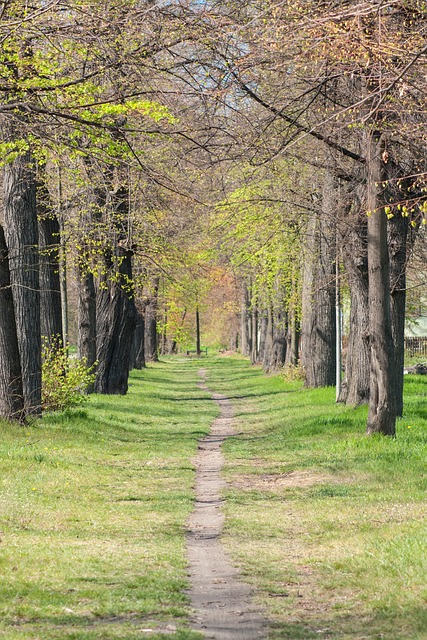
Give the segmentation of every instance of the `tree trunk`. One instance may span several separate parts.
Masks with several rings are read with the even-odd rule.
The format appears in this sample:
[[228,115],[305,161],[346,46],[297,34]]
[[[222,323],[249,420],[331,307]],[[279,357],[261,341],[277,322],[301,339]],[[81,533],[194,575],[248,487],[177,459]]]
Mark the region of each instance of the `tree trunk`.
[[125,395],[127,391],[131,353],[136,322],[136,312],[132,268],[132,251],[122,233],[123,225],[127,222],[129,211],[129,192],[126,179],[121,185],[114,189],[118,177],[113,167],[109,167],[106,173],[111,190],[107,193],[100,190],[97,196],[100,211],[109,216],[114,229],[114,238],[110,252],[105,259],[105,270],[96,297],[96,326],[97,372],[94,387],[96,393]]
[[197,356],[201,356],[201,345],[200,324],[200,318],[199,309],[197,306],[196,311],[196,352]]
[[258,356],[259,362],[264,362],[264,360],[266,349],[267,340],[268,324],[268,309],[264,309],[259,312],[260,319],[259,326],[259,354]]
[[264,372],[268,373],[270,369],[270,365],[271,355],[273,347],[274,331],[274,325],[273,310],[270,304],[267,313],[267,323],[265,336],[264,353],[262,363]]
[[128,387],[128,380],[130,365],[130,359],[136,321],[136,311],[133,296],[133,291],[128,289],[132,281],[131,252],[117,247],[117,259],[113,261],[114,278],[109,277],[110,273],[106,274],[97,294],[97,352],[98,368],[94,388],[96,393],[113,394],[126,394]]
[[290,363],[295,366],[298,366],[299,356],[300,328],[299,321],[296,316],[296,313],[294,309],[291,309],[290,324],[291,339],[290,348],[291,355],[290,356]]
[[166,305],[164,311],[163,328],[161,338],[161,354],[165,356],[168,352],[168,337],[167,333],[168,321],[168,310]]
[[95,364],[97,351],[96,344],[96,294],[93,274],[87,271],[83,268],[79,266],[77,279],[78,299],[78,356],[86,360],[87,366],[91,367]]
[[[5,165],[3,181],[4,189],[4,213],[6,241],[9,252],[9,265],[21,366],[25,408],[29,415],[41,415],[41,346],[39,262],[35,172],[33,166],[35,162],[28,151],[19,156],[12,162]],[[14,140],[15,132],[10,128],[8,132]]]
[[406,309],[406,274],[408,231],[408,218],[397,214],[388,221],[388,244],[390,267],[391,313],[392,334],[394,349],[394,356],[391,369],[393,377],[392,384],[397,416],[402,416],[403,410],[404,342],[405,315]]
[[38,204],[38,223],[40,254],[40,298],[41,320],[41,334],[52,347],[62,342],[63,337],[62,318],[61,293],[59,273],[59,254],[60,232],[58,219],[49,209],[49,195],[43,182],[39,184],[37,192],[39,197]]
[[[68,303],[67,280],[67,266],[66,245],[64,223],[64,218],[61,214],[57,216],[59,227],[58,268],[58,275],[60,288],[61,310],[62,342],[64,346],[68,344],[69,325],[68,318]],[[58,199],[58,208],[61,212],[62,202],[62,181],[60,165],[58,165],[57,172],[57,181],[58,191],[57,195]]]
[[8,254],[3,229],[0,225],[0,357],[0,415],[3,419],[23,421],[25,416],[21,370],[14,308],[10,280]]
[[250,330],[251,340],[251,351],[250,353],[251,363],[254,364],[258,363],[259,359],[258,338],[258,311],[257,307],[253,305],[251,316],[251,326]]
[[299,358],[299,350],[300,330],[299,323],[296,312],[293,306],[291,306],[288,313],[288,326],[286,334],[286,352],[285,365],[291,364],[289,365],[297,366]]
[[241,318],[241,351],[242,355],[249,356],[252,350],[251,333],[251,322],[250,299],[249,289],[244,281],[242,284],[242,295]]
[[334,220],[331,215],[331,205],[329,200],[332,190],[327,179],[325,182],[323,201],[324,213],[313,213],[310,219],[307,230],[304,261],[301,334],[302,344],[301,358],[306,374],[306,386],[311,387],[331,386],[335,384],[336,376],[336,326],[335,303],[335,227]]
[[145,322],[143,314],[139,311],[137,311],[137,315],[136,324],[133,343],[131,361],[131,369],[136,369],[140,370],[146,367],[145,360],[145,347],[144,342],[145,326]]
[[369,317],[371,352],[370,394],[367,427],[367,434],[380,433],[384,435],[395,436],[396,406],[393,395],[394,390],[392,369],[394,361],[390,306],[390,281],[389,258],[387,243],[387,220],[381,199],[383,188],[384,174],[381,157],[384,149],[380,136],[374,133],[367,139],[367,169],[368,173],[367,196],[368,218],[368,259],[369,281]]
[[[178,349],[178,343],[176,338],[175,338],[171,340],[169,354],[173,354],[177,353]],[[185,320],[187,313],[187,309],[185,308],[182,314],[181,319],[180,325],[179,329],[182,330]]]
[[272,338],[272,342],[266,371],[274,371],[280,369],[285,365],[287,348],[287,338],[288,320],[286,311],[282,310],[277,312],[273,315]]
[[158,314],[158,299],[159,279],[158,277],[154,279],[151,296],[148,303],[145,308],[145,356],[147,361],[152,362],[158,361],[158,332],[157,328]]
[[350,294],[350,317],[348,343],[346,351],[344,379],[342,385],[342,390],[338,401],[351,405],[358,405],[367,403],[369,398],[370,362],[368,289],[367,219],[366,212],[361,210],[361,204],[357,197],[350,210],[355,212],[344,218],[340,226],[342,255],[346,271]]

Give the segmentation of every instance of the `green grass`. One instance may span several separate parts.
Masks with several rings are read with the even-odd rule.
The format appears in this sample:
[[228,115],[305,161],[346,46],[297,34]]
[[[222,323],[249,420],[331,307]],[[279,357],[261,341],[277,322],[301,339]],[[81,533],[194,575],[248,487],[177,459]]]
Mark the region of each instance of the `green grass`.
[[240,435],[226,443],[228,488],[226,506],[227,524],[225,540],[231,553],[257,591],[272,620],[271,638],[291,640],[316,638],[351,639],[421,640],[427,638],[427,524],[425,519],[427,479],[427,379],[421,376],[406,376],[405,416],[398,421],[398,439],[365,436],[366,407],[352,408],[334,404],[334,389],[308,390],[297,382],[285,383],[281,376],[264,377],[258,368],[249,368],[244,361],[224,358],[214,362],[209,370],[207,385],[229,396],[235,406],[235,418]]
[[264,604],[270,622],[270,639],[427,640],[427,527],[425,522],[427,479],[427,378],[406,375],[405,416],[399,420],[397,440],[364,436],[366,409],[334,405],[334,389],[307,390],[298,382],[285,383],[281,376],[265,376],[242,358],[213,357],[199,359],[172,358],[133,375],[127,397],[92,396],[85,408],[49,416],[27,427],[0,424],[0,637],[9,640],[132,640],[142,638],[192,640],[202,637],[188,628],[187,570],[185,555],[185,521],[193,505],[194,457],[198,439],[205,434],[219,409],[197,385],[199,366],[208,370],[208,386],[231,397],[238,434],[225,443],[227,487],[225,544]]
[[191,461],[198,439],[206,433],[218,410],[207,394],[196,387],[198,363],[176,361],[172,364],[162,363],[132,376],[129,394],[125,397],[93,396],[83,409],[48,416],[25,428],[1,424],[0,431],[0,637],[7,639],[74,639],[82,640],[150,637],[158,639],[172,636],[178,640],[200,638],[198,634],[187,629],[188,603],[184,590],[187,586],[184,531],[185,520],[192,508],[194,471]]

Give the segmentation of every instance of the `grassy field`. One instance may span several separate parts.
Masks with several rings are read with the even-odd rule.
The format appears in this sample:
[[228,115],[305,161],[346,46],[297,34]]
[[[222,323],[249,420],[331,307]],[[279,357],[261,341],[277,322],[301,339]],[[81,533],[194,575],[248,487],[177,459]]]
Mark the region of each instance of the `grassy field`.
[[426,520],[427,458],[427,379],[420,376],[406,377],[405,416],[399,420],[397,440],[364,436],[366,407],[352,408],[334,404],[334,389],[307,390],[297,382],[286,383],[280,376],[265,377],[257,368],[249,369],[244,361],[221,359],[209,371],[207,385],[232,397],[239,435],[226,443],[228,488],[226,505],[227,523],[226,544],[248,579],[260,592],[259,600],[273,619],[271,639],[308,640],[312,638],[419,640],[427,638],[427,524]]
[[427,527],[425,522],[427,477],[427,378],[407,376],[405,417],[399,421],[397,440],[364,436],[366,409],[336,406],[333,389],[307,390],[298,382],[285,382],[281,376],[266,377],[243,359],[222,357],[198,360],[173,358],[133,374],[127,397],[93,396],[82,409],[49,416],[26,427],[0,425],[0,637],[9,640],[106,640],[143,638],[193,640],[201,636],[189,630],[184,525],[192,506],[194,473],[191,461],[199,438],[205,434],[219,409],[197,385],[199,366],[206,368],[208,386],[231,397],[239,434],[226,443],[227,474],[225,543],[249,582],[254,585],[271,624],[270,639],[307,640],[314,638],[365,640],[427,640]]
[[187,630],[186,572],[184,523],[192,507],[194,472],[191,462],[198,439],[207,432],[211,421],[217,414],[217,408],[196,385],[198,364],[174,362],[173,366],[163,363],[133,374],[127,397],[93,396],[82,409],[49,416],[27,427],[0,425],[0,637],[8,640],[95,639],[169,638],[171,633],[178,639],[200,638],[199,634]]

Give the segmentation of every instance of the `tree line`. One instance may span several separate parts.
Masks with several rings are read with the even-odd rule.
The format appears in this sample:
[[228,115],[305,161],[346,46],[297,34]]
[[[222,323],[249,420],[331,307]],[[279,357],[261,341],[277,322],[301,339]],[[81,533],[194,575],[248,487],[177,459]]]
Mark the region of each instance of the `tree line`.
[[2,37],[0,118],[3,194],[0,239],[0,295],[1,415],[9,420],[41,413],[41,337],[66,336],[66,270],[76,273],[78,296],[78,349],[89,365],[97,364],[94,392],[126,394],[129,369],[157,356],[159,349],[175,351],[191,311],[198,313],[208,293],[225,284],[239,300],[228,308],[229,340],[268,371],[301,359],[308,386],[335,385],[336,369],[337,291],[348,291],[350,323],[344,378],[339,400],[350,404],[369,403],[367,432],[395,435],[395,422],[403,408],[403,364],[407,264],[422,240],[426,214],[426,3],[419,0],[301,2],[297,1],[97,1],[57,0],[29,4],[8,0],[1,3],[0,32]]

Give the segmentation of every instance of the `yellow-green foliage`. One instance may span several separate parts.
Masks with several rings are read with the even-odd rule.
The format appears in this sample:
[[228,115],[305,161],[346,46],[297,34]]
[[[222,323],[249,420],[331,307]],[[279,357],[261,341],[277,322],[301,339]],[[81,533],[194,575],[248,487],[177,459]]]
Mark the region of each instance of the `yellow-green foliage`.
[[42,402],[43,410],[48,411],[63,410],[83,403],[87,397],[86,393],[89,386],[94,382],[95,376],[93,371],[95,366],[88,367],[85,359],[69,358],[68,349],[61,345],[50,346],[46,343],[43,348],[42,383]]

